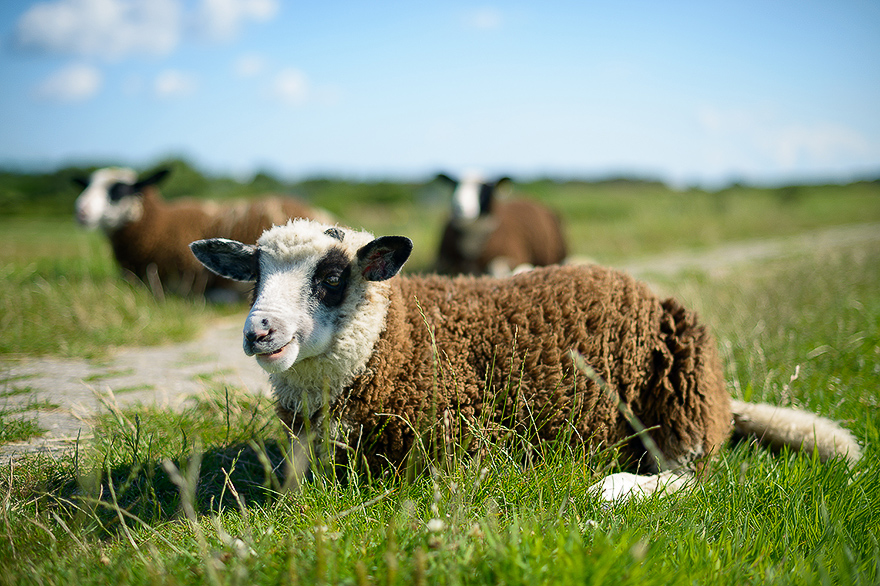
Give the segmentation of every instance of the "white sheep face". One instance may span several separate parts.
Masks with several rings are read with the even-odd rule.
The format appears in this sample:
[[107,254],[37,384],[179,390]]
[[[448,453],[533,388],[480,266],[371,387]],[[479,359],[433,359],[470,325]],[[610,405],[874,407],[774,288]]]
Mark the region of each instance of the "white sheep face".
[[134,170],[125,168],[106,168],[95,171],[92,175],[88,184],[75,203],[77,221],[82,225],[91,229],[100,228],[109,233],[118,230],[126,224],[137,219],[142,209],[140,200],[133,187],[137,181],[137,175]]
[[363,303],[369,282],[386,280],[397,273],[411,252],[412,244],[409,239],[393,236],[374,239],[368,233],[351,231],[306,220],[297,220],[265,232],[254,246],[219,238],[194,242],[191,247],[196,257],[212,271],[227,278],[255,281],[255,299],[243,327],[243,347],[246,354],[255,356],[260,366],[270,373],[281,373],[310,358],[334,354],[340,339],[346,339],[342,330],[355,320],[350,319]]
[[262,368],[271,373],[286,371],[298,361],[325,353],[333,340],[336,322],[351,279],[351,260],[337,248],[330,246],[317,256],[313,251],[300,249],[277,255],[261,250],[259,257],[259,270],[254,303],[245,321],[243,332],[243,347],[246,355],[254,355]]
[[468,174],[459,182],[445,176],[442,176],[448,180],[455,182],[455,188],[453,193],[451,215],[452,219],[463,222],[472,221],[488,215],[492,212],[493,202],[499,190],[504,189],[509,183],[511,179],[504,177],[493,183],[486,182],[481,176],[474,174]]
[[480,177],[473,175],[467,176],[458,183],[453,194],[451,216],[456,219],[469,220],[475,219],[481,215],[481,194],[487,186]]

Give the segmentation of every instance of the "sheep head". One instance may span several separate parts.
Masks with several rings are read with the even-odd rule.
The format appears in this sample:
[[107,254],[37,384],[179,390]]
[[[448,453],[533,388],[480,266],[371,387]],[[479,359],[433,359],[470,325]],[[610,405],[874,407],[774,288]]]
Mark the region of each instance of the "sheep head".
[[255,356],[258,363],[269,373],[280,373],[303,361],[331,354],[346,324],[353,323],[352,316],[360,310],[372,284],[388,280],[399,272],[411,253],[412,243],[408,238],[397,236],[374,238],[369,233],[353,231],[308,220],[294,220],[283,226],[277,226],[265,232],[255,246],[220,238],[196,241],[190,245],[194,255],[210,270],[229,279],[255,282],[254,300],[243,329],[243,347],[246,354]]
[[445,174],[440,173],[436,179],[453,187],[451,215],[452,219],[458,221],[472,221],[484,216],[491,214],[494,200],[497,194],[510,186],[511,181],[508,177],[503,177],[494,182],[486,182],[480,175],[471,173],[464,176],[461,180],[457,180]]
[[128,223],[139,219],[142,211],[141,199],[143,190],[146,186],[157,184],[169,173],[169,169],[162,169],[139,181],[134,170],[126,168],[111,167],[94,171],[88,181],[74,179],[75,183],[84,187],[84,190],[77,199],[75,205],[77,221],[86,227],[94,229],[99,227],[108,233],[114,232]]

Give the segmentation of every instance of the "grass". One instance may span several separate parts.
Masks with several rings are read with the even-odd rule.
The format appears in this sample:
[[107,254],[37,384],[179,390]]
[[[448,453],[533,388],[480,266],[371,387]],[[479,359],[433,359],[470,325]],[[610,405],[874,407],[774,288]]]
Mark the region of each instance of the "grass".
[[190,339],[212,318],[241,309],[207,307],[204,302],[170,297],[158,302],[145,287],[129,283],[120,277],[106,240],[102,235],[81,231],[72,222],[53,219],[16,218],[0,220],[0,300],[5,311],[0,316],[0,356],[31,355],[50,355],[99,358],[119,345],[148,345]]
[[0,445],[25,440],[42,435],[45,431],[38,424],[35,418],[22,416],[17,412],[4,409],[0,409]]
[[[733,396],[808,408],[846,423],[865,446],[865,458],[852,470],[838,460],[822,465],[810,454],[774,454],[747,442],[722,450],[705,481],[689,492],[608,507],[586,491],[614,461],[611,453],[587,454],[549,445],[544,457],[521,466],[516,444],[495,444],[480,461],[464,459],[410,479],[389,475],[371,479],[353,471],[343,483],[318,475],[296,492],[283,490],[286,442],[269,400],[219,385],[209,374],[199,377],[215,391],[178,412],[148,407],[108,411],[97,423],[94,438],[66,456],[31,455],[0,469],[0,584],[601,584],[876,584],[880,579],[880,425],[880,245],[869,243],[811,252],[803,257],[745,266],[718,276],[695,272],[673,278],[656,278],[656,287],[697,309],[717,335]],[[209,319],[244,308],[218,309],[172,298],[159,305],[145,291],[118,281],[102,239],[62,225],[29,219],[23,223],[0,222],[4,315],[0,320],[0,353],[102,356],[102,348],[124,339],[132,345],[189,335]],[[880,220],[876,187],[810,188],[800,193],[742,189],[715,201],[716,194],[678,194],[646,184],[638,195],[609,184],[591,196],[583,186],[540,184],[566,210],[577,253],[604,259],[797,231],[845,222]],[[416,233],[430,240],[426,212],[404,208],[395,216],[374,210],[361,221],[377,233]],[[64,308],[79,303],[96,321],[77,320]],[[54,336],[64,341],[19,341],[23,332]],[[0,430],[8,430],[8,414],[0,412]]]

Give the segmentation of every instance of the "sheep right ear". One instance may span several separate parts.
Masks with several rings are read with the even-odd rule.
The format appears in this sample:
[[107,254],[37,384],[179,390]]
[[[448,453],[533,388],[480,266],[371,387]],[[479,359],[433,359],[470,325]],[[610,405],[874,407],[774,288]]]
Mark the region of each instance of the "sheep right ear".
[[75,185],[81,188],[85,189],[89,184],[89,180],[85,178],[79,176],[71,177],[71,182]]
[[401,236],[383,236],[372,241],[358,250],[357,257],[361,272],[367,281],[385,281],[398,273],[412,252],[413,245],[411,239]]
[[237,241],[223,238],[214,238],[210,239],[200,240],[190,243],[190,248],[197,259],[211,271],[223,277],[238,281],[256,281],[258,273],[258,256],[257,247],[253,245],[247,245]]
[[160,182],[165,179],[165,177],[172,171],[168,168],[164,168],[157,171],[151,175],[143,179],[136,182],[134,186],[138,190],[145,186],[158,184]]

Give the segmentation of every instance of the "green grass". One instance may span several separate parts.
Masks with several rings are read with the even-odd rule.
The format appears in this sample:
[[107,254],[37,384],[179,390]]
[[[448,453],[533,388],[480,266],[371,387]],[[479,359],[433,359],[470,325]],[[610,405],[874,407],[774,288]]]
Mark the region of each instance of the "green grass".
[[149,345],[189,339],[195,336],[209,319],[241,309],[209,307],[202,301],[170,297],[158,302],[144,286],[129,283],[120,277],[107,242],[101,234],[82,231],[69,220],[22,218],[0,220],[0,301],[4,310],[0,318],[0,355],[57,355],[67,357],[102,357],[110,349],[123,345]]
[[367,478],[354,472],[342,483],[319,475],[296,492],[282,491],[285,441],[269,400],[222,388],[179,413],[147,407],[108,414],[99,421],[94,440],[65,458],[34,456],[0,472],[0,584],[663,584],[876,584],[880,579],[880,425],[880,245],[874,243],[806,254],[803,258],[745,266],[716,278],[695,272],[656,284],[698,310],[718,336],[732,395],[801,406],[844,421],[865,446],[865,458],[851,471],[841,460],[822,464],[809,454],[772,453],[746,442],[721,452],[704,482],[690,491],[607,508],[586,491],[613,460],[609,453],[587,455],[559,446],[523,468],[513,444],[492,445],[482,461],[462,460],[412,479],[390,476]]
[[42,435],[45,431],[38,424],[35,418],[31,417],[25,417],[16,411],[12,411],[4,409],[0,409],[0,445],[25,440]]
[[519,187],[518,192],[533,194],[559,211],[564,219],[573,254],[589,256],[605,263],[646,255],[684,249],[702,249],[728,242],[794,234],[813,229],[841,224],[880,221],[880,183],[858,183],[845,186],[809,186],[768,189],[733,187],[716,193],[697,190],[673,191],[660,184],[597,184],[540,182]]

